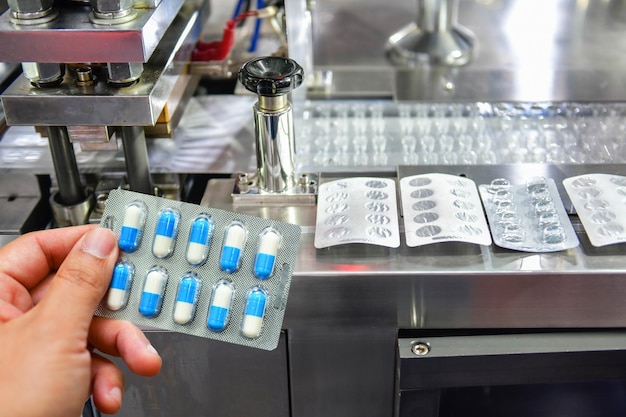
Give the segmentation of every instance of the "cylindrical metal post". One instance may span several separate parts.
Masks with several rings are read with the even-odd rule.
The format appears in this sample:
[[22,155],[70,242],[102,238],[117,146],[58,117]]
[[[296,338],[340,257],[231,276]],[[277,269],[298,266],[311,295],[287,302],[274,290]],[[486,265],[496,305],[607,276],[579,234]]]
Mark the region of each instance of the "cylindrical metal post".
[[276,57],[262,57],[253,59],[245,63],[241,68],[238,75],[239,81],[250,91],[255,92],[258,96],[258,101],[254,107],[257,161],[257,186],[264,191],[275,193],[285,192],[296,185],[295,176],[295,145],[293,121],[291,104],[287,98],[287,94],[302,83],[303,75],[303,70],[294,60]]
[[279,192],[284,191],[295,186],[295,171],[294,153],[295,146],[291,105],[289,105],[281,111],[275,112],[266,112],[257,103],[254,107],[256,142],[258,186],[263,189],[273,192]]
[[147,194],[153,194],[154,190],[151,179],[149,167],[148,155],[145,134],[143,127],[132,126],[128,127],[124,126],[119,129],[122,139],[125,156],[127,175],[130,190]]
[[82,186],[73,147],[70,141],[66,127],[51,126],[47,128],[50,149],[59,190],[58,193],[57,202],[65,206],[72,206],[81,203],[85,200],[85,192]]
[[458,9],[458,0],[417,0],[418,6],[418,12],[416,21],[418,26],[419,27],[428,32],[444,32],[452,30],[456,22],[456,12]]

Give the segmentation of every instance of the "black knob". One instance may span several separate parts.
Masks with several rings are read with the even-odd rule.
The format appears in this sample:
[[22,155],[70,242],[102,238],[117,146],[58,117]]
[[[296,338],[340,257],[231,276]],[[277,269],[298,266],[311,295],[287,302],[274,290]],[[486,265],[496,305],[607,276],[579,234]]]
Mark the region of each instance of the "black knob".
[[259,95],[272,97],[286,94],[301,85],[304,73],[302,67],[293,60],[287,58],[273,57],[262,57],[252,59],[244,64],[239,71],[238,76],[239,81],[243,84],[246,89]]

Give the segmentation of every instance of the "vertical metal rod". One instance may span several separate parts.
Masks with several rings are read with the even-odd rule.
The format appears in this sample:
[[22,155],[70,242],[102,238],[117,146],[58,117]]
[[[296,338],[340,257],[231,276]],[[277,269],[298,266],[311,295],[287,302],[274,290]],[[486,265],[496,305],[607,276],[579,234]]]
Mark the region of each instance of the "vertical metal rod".
[[73,147],[70,141],[66,127],[54,126],[49,126],[47,129],[50,150],[59,189],[58,196],[58,203],[67,206],[72,206],[81,203],[85,200],[85,192],[82,186]]
[[294,160],[295,150],[294,131],[291,106],[285,99],[286,107],[278,111],[264,111],[260,106],[262,100],[260,95],[260,100],[254,107],[254,113],[255,119],[258,187],[266,191],[276,193],[283,192],[295,186],[295,164]]
[[125,156],[127,174],[130,190],[147,194],[154,194],[154,191],[150,174],[147,149],[145,134],[143,127],[132,126],[128,127],[120,127],[120,130]]
[[427,32],[445,32],[453,30],[456,23],[457,13],[459,4],[457,0],[418,0],[418,5],[417,26],[421,29]]

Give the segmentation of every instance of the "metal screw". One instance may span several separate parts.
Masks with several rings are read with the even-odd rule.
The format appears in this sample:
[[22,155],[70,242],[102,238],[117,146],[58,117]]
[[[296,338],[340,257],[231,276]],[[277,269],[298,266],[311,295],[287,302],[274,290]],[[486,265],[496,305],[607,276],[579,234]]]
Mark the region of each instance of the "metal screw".
[[248,182],[248,174],[246,173],[240,173],[238,176],[238,183],[241,184],[247,184]]
[[94,212],[101,214],[105,211],[106,201],[108,197],[108,193],[101,193],[103,194],[98,194],[96,197],[96,204],[94,208]]
[[94,78],[93,73],[91,68],[85,66],[76,68],[76,84],[79,86],[86,86],[94,84]]
[[417,356],[423,356],[427,355],[430,351],[430,346],[429,344],[425,342],[421,342],[417,341],[418,342],[412,342],[411,347],[411,352]]
[[248,174],[246,173],[239,173],[237,180],[237,185],[239,189],[239,191],[243,193],[247,193],[249,190],[249,183],[250,183]]

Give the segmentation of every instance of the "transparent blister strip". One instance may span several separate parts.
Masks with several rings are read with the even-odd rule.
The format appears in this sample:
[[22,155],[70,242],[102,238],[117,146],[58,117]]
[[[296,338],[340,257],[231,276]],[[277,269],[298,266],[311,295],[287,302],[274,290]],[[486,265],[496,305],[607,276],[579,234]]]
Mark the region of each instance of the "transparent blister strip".
[[400,243],[395,181],[391,179],[368,177],[352,177],[333,181],[321,184],[319,188],[315,236],[314,246],[319,249],[345,244],[361,243],[395,248],[399,247]]
[[[117,189],[110,193],[102,218],[101,225],[112,229],[118,236],[124,235],[117,274],[107,294],[95,314],[99,316],[127,320],[139,325],[168,330],[268,350],[276,348],[280,335],[293,271],[299,248],[301,229],[296,225]],[[259,248],[263,248],[263,264],[259,266]],[[209,313],[221,309],[223,315],[209,317]],[[268,232],[281,238],[267,241]],[[250,323],[251,310],[255,314],[253,327]],[[256,301],[255,309],[250,308],[251,298]],[[258,300],[263,302],[262,309]]]
[[532,177],[524,184],[512,184],[505,178],[496,178],[489,184],[483,184],[478,187],[487,214],[494,243],[503,248],[527,252],[555,252],[575,248],[580,244],[563,204],[554,180],[550,178],[538,177]]
[[564,186],[571,200],[588,237],[592,245],[598,247],[620,243],[626,241],[626,177],[609,174],[596,174],[592,173],[569,178],[563,181]]
[[476,185],[472,180],[465,178],[447,174],[433,173],[405,177],[400,180],[400,186],[405,233],[407,246],[413,247],[436,243],[453,241],[484,245],[491,245],[491,237]]

